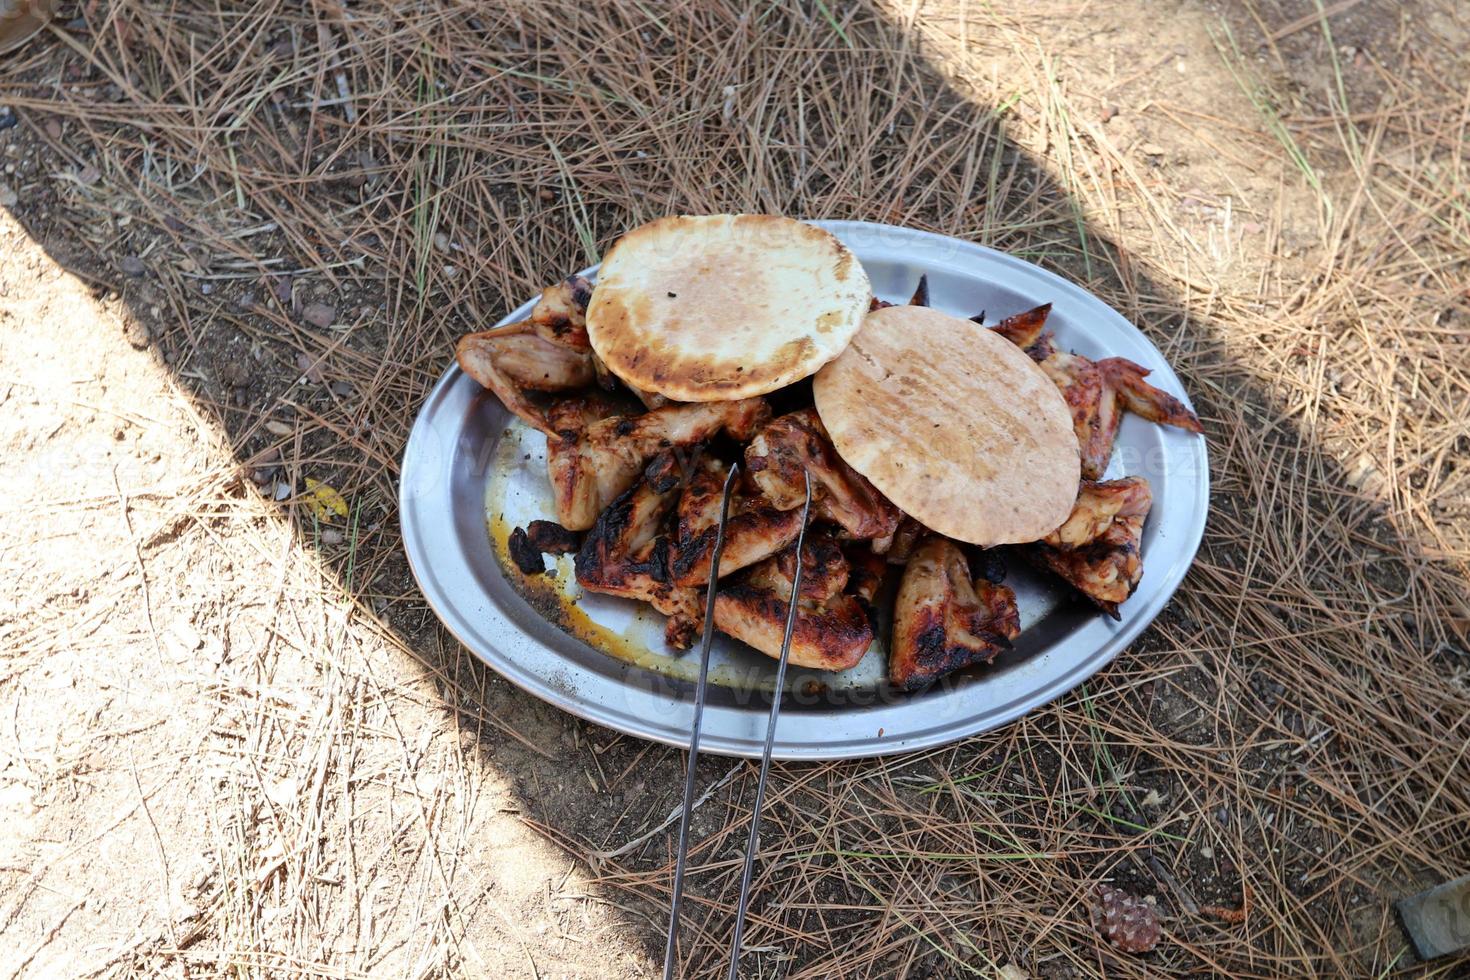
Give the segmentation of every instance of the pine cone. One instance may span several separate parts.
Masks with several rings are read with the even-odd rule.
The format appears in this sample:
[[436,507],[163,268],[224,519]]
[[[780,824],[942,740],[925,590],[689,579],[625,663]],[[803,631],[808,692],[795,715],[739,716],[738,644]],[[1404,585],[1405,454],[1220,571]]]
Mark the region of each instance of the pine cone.
[[1094,928],[1115,947],[1124,952],[1143,953],[1152,950],[1160,940],[1161,930],[1155,909],[1151,904],[1126,892],[1100,882],[1095,887],[1092,898],[1091,919]]

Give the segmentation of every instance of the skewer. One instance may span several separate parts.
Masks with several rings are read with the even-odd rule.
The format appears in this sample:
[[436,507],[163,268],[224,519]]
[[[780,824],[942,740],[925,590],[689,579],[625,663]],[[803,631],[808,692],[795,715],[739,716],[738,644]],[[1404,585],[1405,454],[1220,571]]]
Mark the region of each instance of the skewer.
[[799,593],[803,572],[802,552],[811,503],[810,474],[803,468],[805,492],[801,526],[796,543],[796,560],[792,588],[788,602],[788,612],[779,659],[752,813],[751,824],[745,852],[727,980],[736,980],[743,938],[743,932],[765,791],[787,667],[797,613]]
[[700,744],[711,647],[714,629],[714,607],[732,491],[741,465],[737,462],[732,464],[724,484],[720,517],[711,561],[700,650],[700,665],[695,694],[694,712],[679,828],[676,863],[663,974],[664,980],[673,980],[678,928],[682,906],[688,844],[689,824],[693,806],[697,758]]

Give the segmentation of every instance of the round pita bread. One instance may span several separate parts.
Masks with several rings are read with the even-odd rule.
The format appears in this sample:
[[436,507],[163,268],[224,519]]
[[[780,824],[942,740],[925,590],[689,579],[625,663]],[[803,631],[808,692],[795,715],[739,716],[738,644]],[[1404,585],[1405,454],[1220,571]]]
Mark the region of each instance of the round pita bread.
[[848,349],[818,373],[813,382],[816,406],[839,454],[901,509],[939,534],[985,547],[1038,540],[1067,520],[1078,494],[1081,456],[1067,406],[1058,388],[1018,346],[975,323],[920,306],[895,306],[870,313]]
[[611,371],[632,386],[680,401],[734,400],[768,393],[812,374],[846,348],[868,308],[871,294],[867,276],[857,259],[829,232],[792,219],[766,215],[669,216],[631,231],[616,243],[601,267],[586,317],[591,346]]

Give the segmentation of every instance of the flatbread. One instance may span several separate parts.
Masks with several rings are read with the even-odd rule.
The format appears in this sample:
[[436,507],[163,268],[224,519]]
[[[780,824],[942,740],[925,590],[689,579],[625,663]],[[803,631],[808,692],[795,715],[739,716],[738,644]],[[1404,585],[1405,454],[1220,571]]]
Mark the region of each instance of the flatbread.
[[816,407],[840,455],[902,510],[941,535],[983,546],[1035,541],[1067,520],[1080,487],[1080,453],[1067,406],[1058,388],[1018,346],[973,322],[917,306],[895,306],[870,313],[849,348],[817,374],[813,383]]
[[591,346],[610,371],[634,387],[680,401],[730,401],[765,394],[808,376],[843,351],[859,328],[871,297],[869,281],[858,260],[829,232],[792,219],[767,215],[668,216],[633,230],[617,242],[602,264],[586,317]]

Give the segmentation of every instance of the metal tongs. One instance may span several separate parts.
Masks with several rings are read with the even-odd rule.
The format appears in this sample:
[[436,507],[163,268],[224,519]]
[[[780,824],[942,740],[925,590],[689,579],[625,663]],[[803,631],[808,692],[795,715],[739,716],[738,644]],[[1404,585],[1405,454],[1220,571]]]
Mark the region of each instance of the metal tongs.
[[[696,766],[700,743],[711,647],[714,629],[714,607],[732,490],[739,472],[739,462],[733,464],[726,478],[708,582],[691,736],[677,846],[677,854],[663,974],[665,980],[673,979],[688,846],[689,822],[693,807]],[[805,493],[801,526],[796,543],[796,562],[759,772],[744,860],[727,976],[729,980],[736,980],[763,802],[798,606],[797,602],[803,574],[802,551],[811,503],[810,475],[803,469]]]

